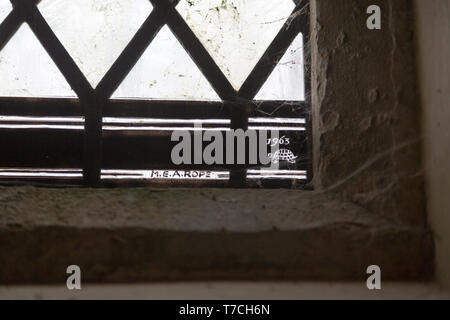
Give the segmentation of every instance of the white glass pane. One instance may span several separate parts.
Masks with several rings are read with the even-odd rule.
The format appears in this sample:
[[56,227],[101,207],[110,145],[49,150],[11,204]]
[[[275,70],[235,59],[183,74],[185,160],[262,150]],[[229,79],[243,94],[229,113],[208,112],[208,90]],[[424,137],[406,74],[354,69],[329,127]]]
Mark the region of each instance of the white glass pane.
[[16,33],[6,45],[0,53],[0,96],[35,97],[77,97],[71,89],[69,85],[27,24],[23,24]]
[[164,26],[147,49],[124,81],[114,93],[113,98],[130,98],[153,99],[182,100],[220,100],[219,98],[206,79],[167,26]]
[[149,15],[153,7],[148,0],[43,0],[39,5],[39,9],[46,20],[56,35],[68,51],[93,87],[97,86],[100,81]]
[[9,14],[12,10],[12,6],[10,1],[8,0],[0,0],[0,23],[4,22],[3,21]]
[[303,101],[305,96],[303,52],[303,37],[300,33],[294,40],[291,45],[265,83],[255,98],[257,100],[278,100]]
[[295,7],[293,0],[272,0],[268,1],[256,0],[181,0],[177,9],[235,88],[239,89],[254,67],[277,34]]

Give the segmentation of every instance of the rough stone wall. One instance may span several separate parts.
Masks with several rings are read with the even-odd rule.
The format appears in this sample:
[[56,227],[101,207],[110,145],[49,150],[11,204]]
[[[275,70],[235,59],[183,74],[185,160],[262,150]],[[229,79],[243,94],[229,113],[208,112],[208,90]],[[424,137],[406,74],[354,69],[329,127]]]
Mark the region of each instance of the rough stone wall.
[[[419,109],[415,81],[415,74],[412,9],[411,0],[312,0],[311,5],[313,34],[312,39],[313,86],[312,93],[313,104],[314,182],[317,189],[332,190],[378,214],[391,218],[395,221],[415,225],[424,225],[425,219],[423,178],[421,169],[420,146]],[[368,30],[366,26],[366,9],[373,4],[380,5],[382,12],[382,30]]]
[[446,0],[416,0],[415,4],[417,21],[416,25],[417,31],[417,42],[419,50],[419,75],[423,108],[424,138],[424,159],[426,168],[427,210],[429,222],[434,234],[436,249],[436,275],[441,284],[450,289],[450,199],[448,195],[450,188],[450,65],[450,2]]

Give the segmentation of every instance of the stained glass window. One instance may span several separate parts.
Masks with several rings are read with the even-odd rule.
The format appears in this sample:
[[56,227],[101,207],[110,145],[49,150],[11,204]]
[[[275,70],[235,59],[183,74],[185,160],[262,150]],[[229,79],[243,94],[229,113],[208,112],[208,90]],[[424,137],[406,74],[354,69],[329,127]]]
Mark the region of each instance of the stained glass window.
[[[46,0],[38,1],[0,0],[0,135],[5,156],[0,161],[0,181],[11,179],[76,180],[92,185],[115,181],[140,181],[153,182],[187,180],[227,183],[240,177],[241,183],[284,180],[305,182],[310,178],[309,108],[307,67],[309,62],[307,51],[309,32],[308,1],[296,0]],[[170,159],[170,134],[183,128],[195,133],[198,124],[203,125],[202,132],[213,131],[224,132],[233,129],[278,130],[281,137],[268,139],[268,145],[279,144],[280,152],[271,155],[274,161],[282,163],[280,170],[269,170],[261,166],[221,167],[196,166],[181,168],[186,171],[180,176]]]

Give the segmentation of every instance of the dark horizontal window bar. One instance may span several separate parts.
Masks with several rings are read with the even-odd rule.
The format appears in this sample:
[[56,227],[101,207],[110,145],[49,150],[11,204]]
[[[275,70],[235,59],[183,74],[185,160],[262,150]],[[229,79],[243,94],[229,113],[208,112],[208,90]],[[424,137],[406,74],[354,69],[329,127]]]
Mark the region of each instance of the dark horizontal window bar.
[[[230,118],[232,113],[223,102],[193,101],[170,101],[148,100],[109,100],[104,104],[103,117],[129,117],[180,118],[185,119],[196,118],[203,119],[219,117]],[[83,116],[82,105],[78,99],[68,98],[30,98],[0,97],[0,115],[31,116],[40,116],[44,117],[59,116]],[[271,117],[275,116],[290,117],[301,117],[306,116],[310,113],[308,105],[304,102],[294,101],[254,101],[250,103],[250,109],[249,116],[264,116]]]
[[[186,172],[194,171],[210,173],[215,171],[246,170],[247,186],[261,186],[261,179],[265,187],[288,183],[274,180],[294,180],[300,183],[305,183],[310,162],[308,148],[309,116],[307,106],[301,102],[280,102],[274,101],[252,102],[248,125],[249,129],[279,129],[281,134],[288,134],[294,143],[291,147],[299,156],[295,165],[290,167],[288,173],[279,172],[275,173],[265,172],[263,176],[258,172],[262,165],[208,165],[202,164],[172,165],[170,156],[172,147],[177,143],[169,141],[173,130],[180,129],[195,130],[194,125],[201,123],[203,130],[220,130],[224,132],[232,127],[230,112],[222,102],[135,100],[111,100],[105,104],[103,118],[103,170],[128,170],[147,171],[146,175],[113,175],[101,173],[101,185],[204,185],[218,186],[229,183],[228,179],[196,179],[192,176],[185,179],[165,177],[164,172],[179,170]],[[28,98],[0,98],[0,131],[3,156],[0,160],[0,169],[7,170],[47,170],[54,168],[66,169],[83,167],[83,151],[84,119],[81,104],[78,99]],[[12,173],[8,171],[2,175],[0,171],[0,181],[28,181],[53,182],[58,185],[68,182],[79,183],[79,173],[64,176],[62,173],[34,172],[21,175],[16,171]],[[153,169],[162,175],[159,177],[149,174]]]

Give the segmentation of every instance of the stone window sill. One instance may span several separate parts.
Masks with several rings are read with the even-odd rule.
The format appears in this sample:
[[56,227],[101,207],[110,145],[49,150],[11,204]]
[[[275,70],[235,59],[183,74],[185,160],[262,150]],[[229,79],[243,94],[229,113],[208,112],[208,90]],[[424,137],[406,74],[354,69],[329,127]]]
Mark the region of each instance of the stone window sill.
[[28,187],[0,188],[0,283],[48,283],[65,281],[67,265],[76,264],[82,268],[84,282],[119,282],[165,280],[255,280],[282,279],[311,280],[365,280],[367,266],[374,264],[380,265],[384,280],[427,280],[433,275],[433,243],[431,234],[425,229],[393,223],[349,202],[340,199],[333,195],[314,191],[278,190],[191,189],[51,189]]

